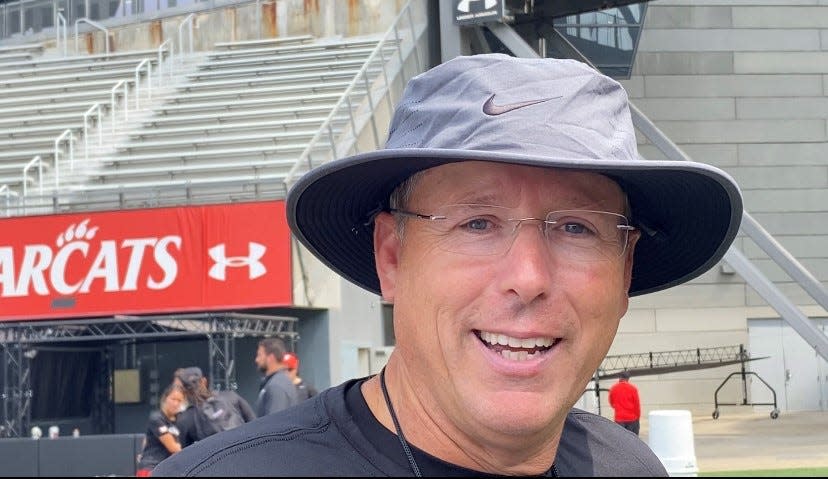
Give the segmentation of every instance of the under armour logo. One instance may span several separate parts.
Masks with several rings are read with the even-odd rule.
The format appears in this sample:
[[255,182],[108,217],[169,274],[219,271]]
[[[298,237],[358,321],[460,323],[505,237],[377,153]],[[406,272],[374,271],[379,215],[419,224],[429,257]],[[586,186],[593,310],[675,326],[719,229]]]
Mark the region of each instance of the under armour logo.
[[249,279],[255,279],[265,274],[267,270],[260,260],[264,255],[266,251],[266,246],[253,242],[248,242],[248,256],[242,256],[226,257],[226,244],[220,244],[209,249],[209,256],[213,259],[215,263],[210,269],[208,275],[212,278],[222,281],[226,280],[226,267],[242,267],[247,266],[249,270]]

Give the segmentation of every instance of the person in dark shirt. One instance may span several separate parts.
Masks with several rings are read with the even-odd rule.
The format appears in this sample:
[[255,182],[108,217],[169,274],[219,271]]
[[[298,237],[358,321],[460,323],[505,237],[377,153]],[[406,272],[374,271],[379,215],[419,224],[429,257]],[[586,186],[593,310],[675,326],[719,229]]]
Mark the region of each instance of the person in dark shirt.
[[287,366],[281,361],[287,351],[283,341],[276,337],[262,339],[259,343],[255,360],[256,365],[264,375],[256,402],[255,411],[259,418],[288,408],[299,403],[299,394],[288,372]]
[[175,385],[170,385],[162,394],[160,400],[160,409],[151,413],[144,439],[142,451],[139,456],[137,477],[148,477],[157,464],[181,450],[181,446],[179,442],[179,431],[176,425],[176,416],[184,399],[183,389]]
[[254,420],[257,416],[247,401],[234,391],[230,390],[218,391],[211,390],[206,378],[199,367],[178,368],[175,375],[174,383],[183,385],[187,407],[177,415],[177,422],[180,433],[179,439],[182,447],[187,447],[219,431],[219,426],[206,423],[203,417],[199,417],[199,410],[205,402],[214,401],[220,408],[225,406],[229,409],[225,417],[229,418],[221,426],[222,430],[236,427],[244,423]]
[[410,79],[397,103],[384,148],[327,162],[301,175],[287,192],[286,213],[293,237],[333,271],[392,305],[395,347],[377,375],[348,380],[292,407],[207,439],[164,461],[157,470],[163,475],[382,476],[667,476],[664,465],[642,440],[606,418],[574,408],[610,348],[631,296],[655,292],[689,281],[718,264],[736,236],[743,211],[740,191],[731,177],[713,166],[691,162],[640,159],[627,95],[621,84],[580,61],[549,58],[515,58],[500,53],[456,57]]

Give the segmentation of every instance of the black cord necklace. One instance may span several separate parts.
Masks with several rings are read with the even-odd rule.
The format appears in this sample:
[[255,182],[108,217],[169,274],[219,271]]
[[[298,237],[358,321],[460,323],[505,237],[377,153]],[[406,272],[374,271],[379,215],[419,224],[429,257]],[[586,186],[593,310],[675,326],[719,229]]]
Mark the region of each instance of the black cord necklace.
[[380,383],[382,392],[399,440],[402,447],[408,459],[410,465],[415,477],[423,477],[404,436],[388,393],[385,380],[385,370],[384,366],[380,373]]
[[[388,393],[385,380],[385,370],[384,366],[380,373],[380,384],[382,392],[400,443],[405,453],[415,477],[423,477],[408,444],[404,436]],[[555,462],[546,475],[551,475],[551,477],[559,477]]]

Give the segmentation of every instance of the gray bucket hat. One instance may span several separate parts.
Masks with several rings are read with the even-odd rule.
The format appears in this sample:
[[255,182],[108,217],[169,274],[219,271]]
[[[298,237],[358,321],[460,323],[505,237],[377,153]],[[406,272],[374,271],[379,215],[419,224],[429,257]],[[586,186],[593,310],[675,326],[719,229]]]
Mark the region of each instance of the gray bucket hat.
[[743,210],[740,191],[731,177],[715,167],[696,162],[643,160],[639,158],[626,93],[619,83],[576,60],[524,59],[501,54],[484,54],[454,58],[410,80],[396,109],[385,148],[333,161],[305,173],[287,194],[288,223],[296,238],[325,264],[350,281],[370,291],[380,293],[373,252],[373,216],[388,207],[389,196],[400,183],[418,171],[453,162],[473,160],[588,171],[606,175],[616,181],[629,197],[632,224],[643,232],[635,250],[630,296],[658,291],[691,280],[709,269],[721,259],[738,231]]

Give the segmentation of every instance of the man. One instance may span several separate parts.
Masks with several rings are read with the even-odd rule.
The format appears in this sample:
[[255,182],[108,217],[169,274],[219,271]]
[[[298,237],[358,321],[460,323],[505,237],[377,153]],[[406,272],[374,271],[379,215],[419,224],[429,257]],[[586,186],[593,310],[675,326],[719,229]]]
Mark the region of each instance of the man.
[[259,342],[255,362],[260,371],[264,374],[256,404],[256,414],[260,417],[288,408],[299,403],[298,393],[289,374],[286,366],[281,360],[286,353],[286,348],[282,340],[278,338],[265,338]]
[[300,401],[315,396],[318,392],[313,386],[304,381],[304,379],[298,375],[299,360],[296,354],[288,351],[283,357],[282,361],[286,366],[292,381],[297,390]]
[[608,351],[630,296],[661,290],[697,277],[717,263],[737,233],[742,211],[739,189],[726,173],[700,163],[639,160],[626,94],[620,84],[577,61],[546,59],[516,59],[499,53],[454,58],[410,80],[396,109],[385,148],[331,162],[305,174],[287,194],[287,218],[295,236],[327,265],[351,281],[393,303],[396,346],[381,374],[336,385],[294,408],[208,440],[163,462],[161,474],[210,475],[430,475],[665,476],[665,468],[645,444],[607,419],[572,408]]
[[609,402],[614,411],[614,421],[626,429],[638,435],[640,428],[640,423],[641,409],[638,388],[629,382],[630,374],[628,371],[621,371],[618,382],[611,387],[609,393]]

